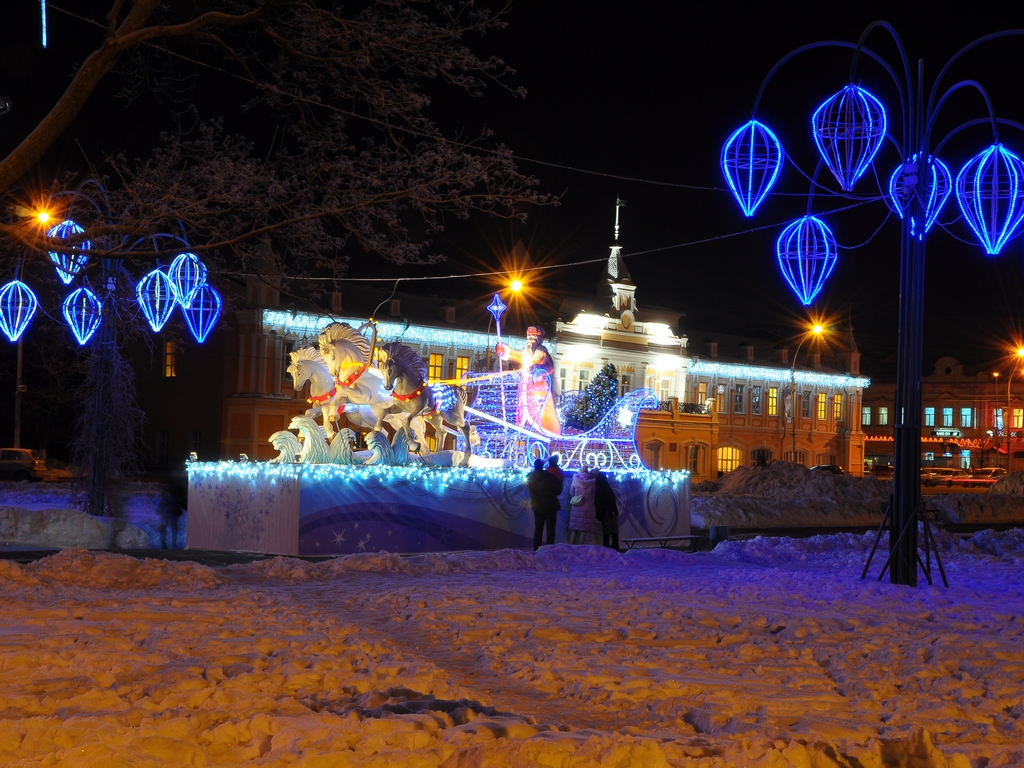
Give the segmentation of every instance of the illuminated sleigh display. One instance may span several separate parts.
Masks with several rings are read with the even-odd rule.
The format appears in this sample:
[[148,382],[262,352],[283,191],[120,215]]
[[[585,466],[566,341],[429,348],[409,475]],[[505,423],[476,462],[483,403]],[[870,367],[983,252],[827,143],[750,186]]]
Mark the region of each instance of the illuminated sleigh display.
[[[635,443],[636,422],[642,408],[657,408],[657,400],[649,389],[636,390],[620,398],[594,428],[576,433],[563,430],[562,434],[554,434],[540,427],[539,409],[543,396],[521,396],[523,392],[550,392],[550,377],[544,370],[507,371],[489,374],[467,374],[463,379],[465,386],[475,391],[475,397],[466,410],[473,418],[472,422],[481,443],[473,449],[476,455],[504,460],[514,467],[531,467],[534,459],[557,454],[563,467],[570,470],[593,466],[610,469],[644,469]],[[531,380],[524,385],[524,376]]]

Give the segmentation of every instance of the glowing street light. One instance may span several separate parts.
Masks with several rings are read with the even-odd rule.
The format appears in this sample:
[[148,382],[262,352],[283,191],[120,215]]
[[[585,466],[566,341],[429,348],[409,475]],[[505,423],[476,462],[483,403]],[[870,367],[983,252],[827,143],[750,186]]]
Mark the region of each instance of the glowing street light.
[[519,279],[514,279],[510,282],[509,287],[513,292],[518,293],[522,290],[524,286],[523,282]]

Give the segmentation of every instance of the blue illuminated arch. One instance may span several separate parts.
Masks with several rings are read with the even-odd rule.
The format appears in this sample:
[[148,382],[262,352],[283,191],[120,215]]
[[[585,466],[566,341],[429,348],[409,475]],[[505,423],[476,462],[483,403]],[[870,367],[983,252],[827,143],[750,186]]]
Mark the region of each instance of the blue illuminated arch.
[[38,306],[38,302],[32,290],[25,284],[17,279],[4,285],[0,290],[0,328],[11,342],[17,342],[27,327]]
[[756,120],[751,120],[730,135],[723,147],[720,161],[723,172],[730,189],[747,217],[751,216],[773,187],[781,171],[783,162],[783,150],[780,142],[774,133],[765,125]]
[[208,284],[204,284],[197,291],[190,305],[182,307],[182,311],[189,329],[193,336],[199,343],[203,343],[216,324],[221,314],[222,300],[218,292]]
[[956,197],[964,217],[989,255],[996,255],[1014,233],[1024,216],[1024,164],[1018,156],[997,143],[970,159],[959,172],[956,181]]
[[173,283],[164,271],[158,268],[145,275],[139,282],[136,288],[137,300],[147,321],[152,328],[154,332],[159,332],[169,319],[177,302],[177,296]]
[[[82,270],[88,261],[88,256],[82,253],[75,253],[75,251],[88,251],[91,247],[91,242],[87,240],[70,248],[66,251],[49,251],[49,257],[54,264],[59,278],[65,285],[70,284],[78,273]],[[73,220],[66,220],[51,228],[47,233],[47,238],[66,240],[75,235],[83,233],[84,229]]]
[[833,233],[819,218],[809,215],[793,222],[784,229],[777,242],[777,255],[780,268],[785,279],[804,305],[809,305],[819,292],[836,265],[838,249]]
[[179,255],[172,262],[169,269],[169,276],[176,291],[178,300],[183,308],[189,307],[199,290],[206,283],[207,270],[205,266],[195,253],[186,252]]
[[[952,191],[952,175],[947,165],[938,158],[930,156],[926,159],[924,169],[918,164],[915,172],[917,176],[917,190],[923,182],[924,188],[925,225],[923,231],[912,220],[912,230],[919,236],[929,231]],[[914,193],[904,189],[904,181],[907,175],[907,164],[901,164],[894,171],[890,177],[887,189],[888,193],[886,200],[890,207],[902,219],[904,215],[904,209],[909,201],[909,195]],[[917,163],[917,152],[910,159],[910,165]]]
[[73,292],[64,300],[62,308],[63,315],[69,324],[76,339],[80,345],[86,344],[100,325],[102,312],[102,303],[89,288],[79,288]]
[[858,85],[850,84],[820,105],[812,115],[812,131],[815,143],[824,161],[844,191],[850,192],[856,182],[868,168],[881,146],[887,130],[887,120],[884,107],[878,99]]

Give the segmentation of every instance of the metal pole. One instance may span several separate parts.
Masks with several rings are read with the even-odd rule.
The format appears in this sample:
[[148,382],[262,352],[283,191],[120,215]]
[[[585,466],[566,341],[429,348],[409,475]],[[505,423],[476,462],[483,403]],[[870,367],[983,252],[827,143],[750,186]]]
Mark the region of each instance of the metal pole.
[[21,421],[21,410],[23,386],[22,383],[23,361],[23,335],[18,338],[17,351],[16,380],[16,387],[14,397],[14,424],[13,447],[20,448]]
[[806,333],[801,339],[795,352],[791,367],[790,406],[793,462],[797,462],[796,423],[796,402],[795,379],[795,365],[797,361],[797,357],[804,341],[807,339]]

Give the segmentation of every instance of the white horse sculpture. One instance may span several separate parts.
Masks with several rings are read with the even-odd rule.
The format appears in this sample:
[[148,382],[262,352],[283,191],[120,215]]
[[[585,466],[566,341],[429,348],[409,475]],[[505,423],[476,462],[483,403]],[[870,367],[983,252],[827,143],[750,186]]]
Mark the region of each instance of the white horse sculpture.
[[293,388],[300,392],[308,381],[310,385],[310,396],[307,401],[312,406],[305,411],[305,415],[314,419],[322,415],[322,424],[329,439],[334,435],[334,424],[338,417],[338,390],[323,358],[315,348],[305,347],[289,353],[291,362],[287,369],[293,380]]

